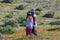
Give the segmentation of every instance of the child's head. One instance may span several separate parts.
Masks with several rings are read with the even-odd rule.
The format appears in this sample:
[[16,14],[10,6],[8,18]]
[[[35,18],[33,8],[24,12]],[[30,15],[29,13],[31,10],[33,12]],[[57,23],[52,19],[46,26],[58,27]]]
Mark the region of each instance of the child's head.
[[32,17],[32,14],[29,10],[27,13],[27,17]]
[[35,8],[32,8],[30,11],[32,15],[32,17],[35,13]]

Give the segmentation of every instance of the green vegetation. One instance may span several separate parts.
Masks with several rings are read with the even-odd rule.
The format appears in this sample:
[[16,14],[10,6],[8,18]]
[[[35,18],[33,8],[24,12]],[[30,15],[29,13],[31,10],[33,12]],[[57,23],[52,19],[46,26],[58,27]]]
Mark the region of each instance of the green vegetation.
[[[14,28],[17,27],[18,28],[18,26],[25,26],[26,14],[28,10],[30,10],[31,8],[33,8],[33,7],[36,8],[36,10],[37,11],[36,14],[37,14],[37,23],[38,23],[39,27],[42,27],[40,25],[44,25],[47,26],[47,25],[51,25],[50,23],[59,20],[60,21],[60,6],[59,5],[60,5],[60,3],[59,3],[60,1],[59,0],[50,0],[48,1],[48,0],[46,0],[44,1],[44,0],[41,1],[38,1],[38,0],[37,1],[35,0],[35,1],[22,1],[22,0],[12,0],[13,1],[9,0],[10,3],[5,3],[6,1],[5,2],[2,2],[4,0],[0,1],[0,26],[1,26],[1,29],[0,30],[2,30],[2,32],[5,32],[6,31],[6,33],[9,33],[10,31],[8,31],[9,30],[9,27],[5,27],[8,26],[8,25],[11,26],[11,29],[10,30],[12,31],[12,28]],[[44,15],[46,15],[46,14],[51,14],[51,15],[48,15],[48,17],[46,17]],[[49,16],[51,17],[49,18]],[[60,25],[60,23],[58,23]],[[13,29],[14,31],[15,29]],[[55,25],[58,26],[58,25]],[[52,17],[51,16],[52,15]],[[3,30],[3,29],[5,29]],[[11,2],[12,2],[12,3]],[[44,16],[44,17],[43,16]],[[57,23],[56,23],[57,24]],[[43,26],[44,27],[44,26]],[[51,27],[51,26],[50,27]],[[55,30],[55,29],[54,29]],[[12,32],[13,33],[13,32]]]
[[0,32],[4,34],[8,34],[6,33],[10,34],[15,33],[17,30],[17,28],[14,28],[10,26],[5,26],[7,27],[0,27]]
[[16,7],[16,9],[20,10],[24,10],[24,6],[22,5],[18,5],[20,6]]
[[12,0],[3,0],[2,2],[8,3],[12,3],[14,1]]
[[21,18],[20,16],[17,20],[20,25],[21,26],[25,26],[25,24],[26,18],[25,18],[21,16]]
[[42,11],[42,8],[36,8],[36,11]]

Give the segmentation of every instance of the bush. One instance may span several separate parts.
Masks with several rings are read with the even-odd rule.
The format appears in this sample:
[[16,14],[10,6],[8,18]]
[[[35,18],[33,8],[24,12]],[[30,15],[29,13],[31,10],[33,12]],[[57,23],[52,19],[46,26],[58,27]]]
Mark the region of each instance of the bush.
[[17,28],[9,26],[7,26],[5,27],[9,30],[7,31],[5,32],[7,33],[16,33],[17,32]]
[[10,33],[15,33],[17,30],[17,28],[14,28],[10,26],[5,26],[7,27],[0,27],[0,32],[4,34],[7,33],[12,34]]
[[49,28],[48,31],[56,31],[56,30],[60,31],[60,27],[56,27],[54,28]]
[[49,23],[52,25],[60,25],[60,21],[55,21],[53,22]]
[[43,16],[43,17],[52,18],[54,17],[54,12],[50,11],[52,12],[46,12],[48,13]]
[[56,19],[60,19],[60,17],[53,17]]
[[36,8],[36,13],[35,11],[36,15],[39,15],[42,10],[42,8]]
[[20,25],[21,26],[25,26],[25,21],[26,19],[25,18],[21,16],[21,18],[20,16],[17,20]]
[[36,11],[42,11],[42,8],[36,8]]
[[9,14],[4,17],[6,18],[12,18],[14,16],[10,14]]
[[3,0],[3,2],[8,3],[12,3],[14,1],[12,0]]
[[9,25],[13,27],[18,27],[19,26],[17,21],[15,20],[9,19],[5,19],[5,20],[4,24],[5,22],[4,26],[5,26]]
[[27,3],[33,3],[30,1],[23,1]]
[[16,9],[20,10],[24,10],[24,6],[22,5],[18,5],[20,6],[16,7]]
[[38,15],[42,12],[36,11],[35,14]]
[[0,40],[4,40],[4,35],[3,37],[2,33],[0,33]]
[[55,31],[59,29],[56,28],[50,28],[52,29],[48,29],[48,31]]

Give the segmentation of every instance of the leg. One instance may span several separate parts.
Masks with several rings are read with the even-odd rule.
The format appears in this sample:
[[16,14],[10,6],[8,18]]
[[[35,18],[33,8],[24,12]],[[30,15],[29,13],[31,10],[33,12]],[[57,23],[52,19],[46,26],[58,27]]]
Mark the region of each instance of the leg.
[[32,28],[32,32],[34,35],[35,31],[35,27]]
[[35,28],[36,27],[33,27],[32,32],[34,35],[37,35]]
[[32,33],[32,29],[30,27],[29,32],[30,36]]
[[26,35],[28,36],[29,31],[27,27],[26,30]]

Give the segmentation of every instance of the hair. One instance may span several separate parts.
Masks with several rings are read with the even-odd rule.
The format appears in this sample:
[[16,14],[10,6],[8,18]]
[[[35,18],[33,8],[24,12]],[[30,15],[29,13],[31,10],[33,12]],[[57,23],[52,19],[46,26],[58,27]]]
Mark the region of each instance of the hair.
[[28,16],[32,16],[33,15],[29,13],[32,13],[29,11],[28,10],[27,15],[26,19]]
[[35,13],[34,12],[30,12],[32,13],[32,17],[33,17]]

